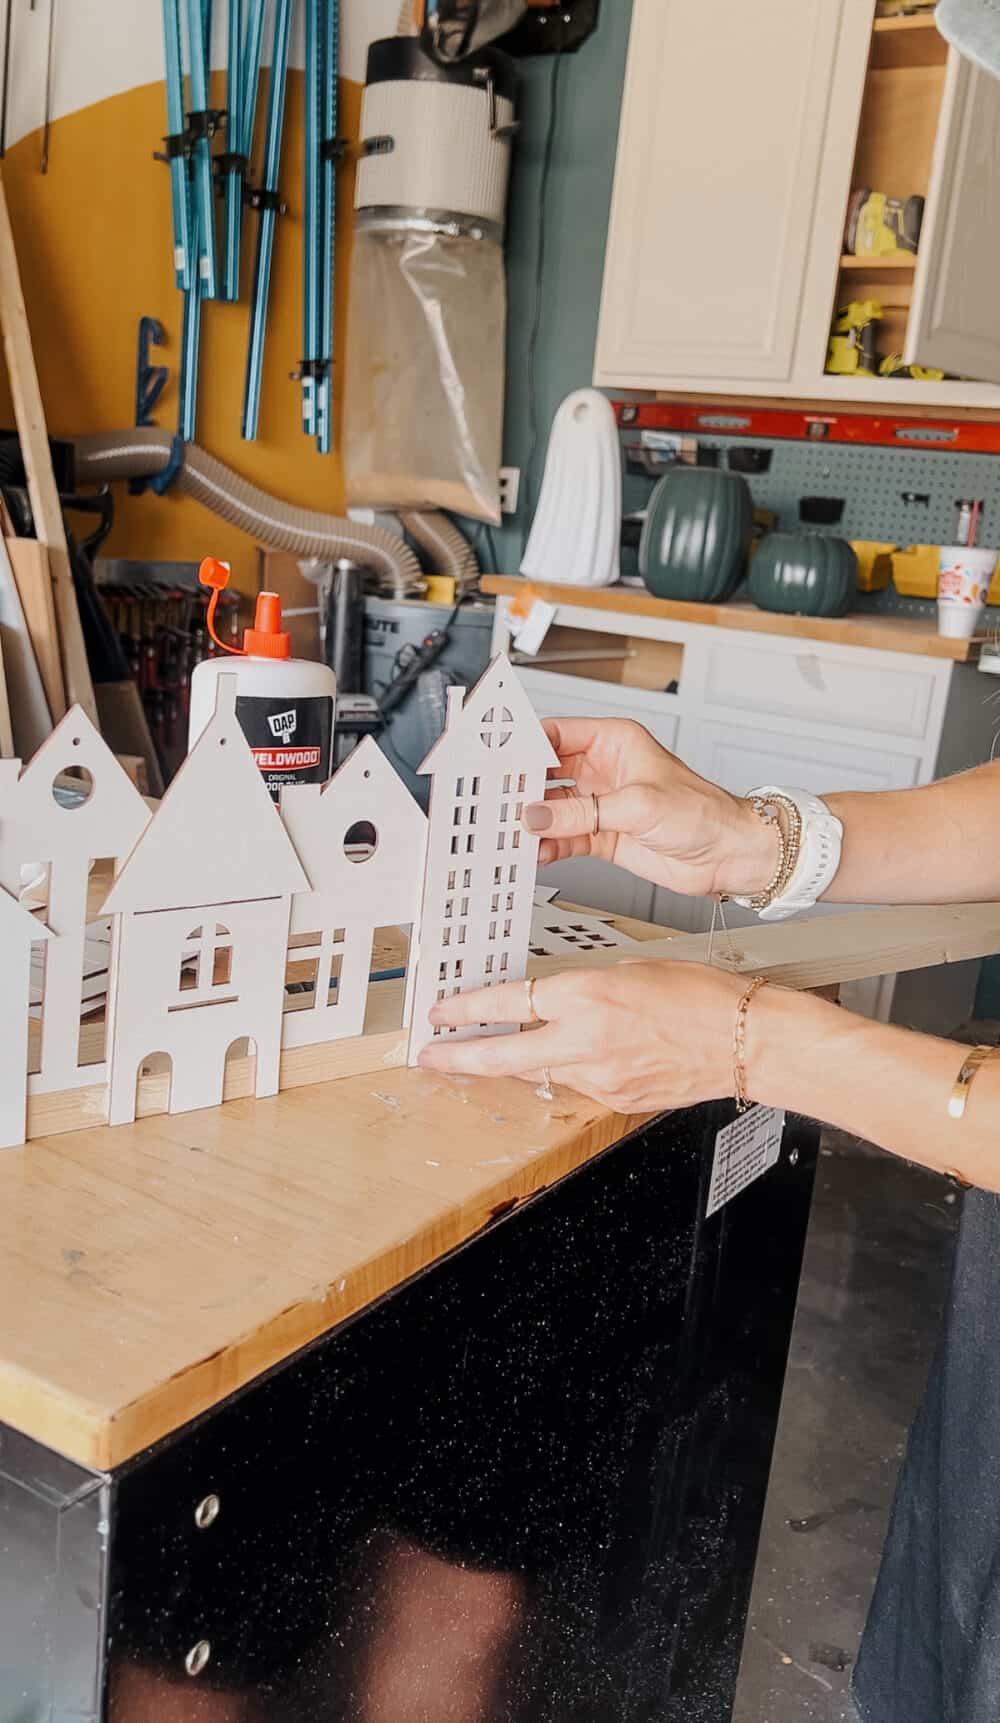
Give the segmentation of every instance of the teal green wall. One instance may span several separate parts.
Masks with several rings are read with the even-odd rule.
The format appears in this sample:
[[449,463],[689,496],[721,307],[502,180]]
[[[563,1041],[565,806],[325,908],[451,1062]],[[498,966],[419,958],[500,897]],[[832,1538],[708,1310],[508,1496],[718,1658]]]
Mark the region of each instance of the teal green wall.
[[[591,381],[632,0],[602,0],[598,29],[576,54],[562,56],[558,62],[555,125],[544,210],[540,206],[542,168],[549,125],[554,60],[548,57],[519,60],[521,128],[515,153],[508,226],[507,253],[509,299],[504,463],[522,468],[521,506],[494,535],[501,571],[516,573],[527,536],[528,509],[537,499],[551,421],[563,397]],[[540,311],[532,377],[529,349],[538,304]],[[532,456],[531,399],[537,419],[537,442]],[[540,228],[543,221],[542,274],[538,274]]]

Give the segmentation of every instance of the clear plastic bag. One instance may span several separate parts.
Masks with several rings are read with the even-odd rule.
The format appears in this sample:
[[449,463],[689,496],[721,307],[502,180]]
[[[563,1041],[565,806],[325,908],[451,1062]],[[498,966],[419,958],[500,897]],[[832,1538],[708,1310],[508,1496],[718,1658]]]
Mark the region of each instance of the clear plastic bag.
[[502,446],[506,298],[503,251],[493,240],[399,227],[357,230],[353,245],[349,336],[347,346],[343,445],[345,479],[349,504],[406,509],[445,509],[499,525],[499,474]]

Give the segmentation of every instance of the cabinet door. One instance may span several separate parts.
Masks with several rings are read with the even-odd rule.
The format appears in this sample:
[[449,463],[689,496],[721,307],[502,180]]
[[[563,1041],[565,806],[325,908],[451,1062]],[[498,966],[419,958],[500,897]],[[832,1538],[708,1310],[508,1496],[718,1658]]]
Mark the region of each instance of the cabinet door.
[[[594,376],[597,383],[648,386],[789,380],[792,373],[823,155],[851,160],[874,0],[635,0]],[[846,99],[831,100],[843,54],[858,62]]]
[[908,325],[906,360],[989,382],[1000,382],[1000,320],[997,313],[997,283],[1000,278],[1000,83],[952,51],[949,60],[926,213],[919,249],[912,307]]

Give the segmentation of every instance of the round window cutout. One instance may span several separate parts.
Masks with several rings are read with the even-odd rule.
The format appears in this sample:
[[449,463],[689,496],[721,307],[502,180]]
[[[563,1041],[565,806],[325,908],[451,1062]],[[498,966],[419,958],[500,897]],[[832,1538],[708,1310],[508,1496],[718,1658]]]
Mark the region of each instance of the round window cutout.
[[378,834],[374,825],[369,821],[360,821],[351,826],[345,834],[344,843],[344,853],[349,861],[359,865],[371,859],[376,852],[378,845]]
[[501,748],[509,742],[513,733],[514,723],[513,716],[510,710],[504,706],[497,706],[486,710],[481,719],[481,740],[486,747],[492,750]]
[[95,781],[89,769],[79,766],[69,765],[56,775],[52,783],[51,792],[54,800],[59,807],[72,811],[84,806],[91,800],[95,787]]

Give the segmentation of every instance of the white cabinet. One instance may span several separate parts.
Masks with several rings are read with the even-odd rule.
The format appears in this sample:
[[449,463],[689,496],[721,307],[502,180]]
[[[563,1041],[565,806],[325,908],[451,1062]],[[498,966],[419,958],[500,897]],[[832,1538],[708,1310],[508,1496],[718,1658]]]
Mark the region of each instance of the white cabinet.
[[[595,380],[600,386],[938,405],[1000,406],[1000,343],[992,287],[1000,260],[1000,85],[950,54],[930,15],[875,20],[873,0],[635,0],[595,363]],[[946,382],[825,373],[831,317],[838,305],[873,300],[881,307],[878,350],[983,381]],[[859,184],[898,196],[927,195],[918,256],[868,260],[842,256],[848,196]]]

